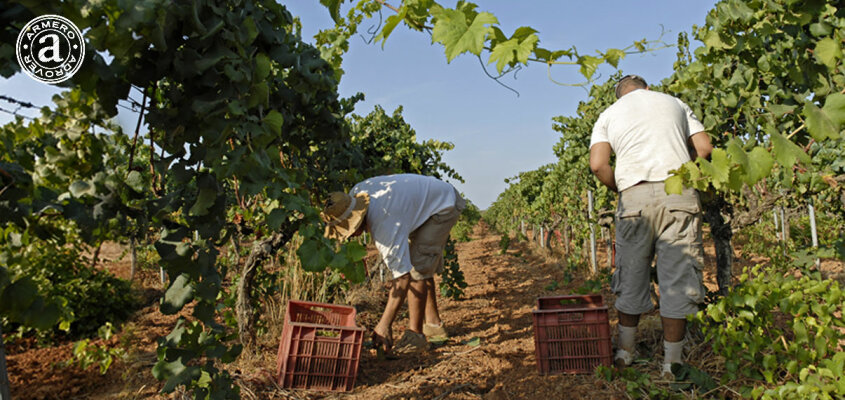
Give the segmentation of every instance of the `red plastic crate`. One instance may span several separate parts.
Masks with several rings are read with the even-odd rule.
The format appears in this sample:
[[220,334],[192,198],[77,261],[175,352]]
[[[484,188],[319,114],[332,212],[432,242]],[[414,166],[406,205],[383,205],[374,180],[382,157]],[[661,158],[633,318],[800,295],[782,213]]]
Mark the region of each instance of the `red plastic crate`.
[[291,300],[288,304],[277,360],[277,373],[279,385],[285,388],[304,389],[341,392],[352,390],[357,374],[363,340],[364,328],[355,327],[356,310],[352,307],[312,302],[295,301]]
[[540,375],[564,373],[592,373],[598,365],[611,366],[611,351],[610,330],[607,307],[603,304],[602,295],[573,295],[537,298],[537,308],[533,313],[535,348],[538,368]]

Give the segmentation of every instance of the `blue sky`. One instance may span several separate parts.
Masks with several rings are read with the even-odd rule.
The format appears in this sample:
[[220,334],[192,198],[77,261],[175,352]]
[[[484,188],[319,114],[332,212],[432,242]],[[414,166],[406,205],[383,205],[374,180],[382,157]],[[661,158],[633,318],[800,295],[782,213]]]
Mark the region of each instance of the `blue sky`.
[[[451,182],[480,208],[487,208],[506,187],[504,179],[555,161],[552,148],[560,135],[552,129],[552,117],[560,115],[574,115],[578,102],[587,99],[584,88],[561,86],[549,81],[546,66],[537,64],[521,70],[515,77],[502,78],[504,82],[519,92],[519,97],[484,75],[477,58],[465,54],[447,64],[442,45],[431,44],[430,35],[399,26],[383,46],[367,43],[360,37],[353,38],[343,66],[346,73],[339,87],[342,97],[363,91],[367,98],[356,107],[356,113],[366,115],[377,103],[390,112],[401,105],[405,119],[415,129],[420,140],[431,138],[454,143],[456,148],[445,155],[445,161],[463,176],[465,183]],[[689,32],[694,24],[703,25],[705,17],[715,2],[711,0],[681,1],[674,0],[632,1],[613,0],[571,1],[556,0],[496,1],[476,0],[480,11],[489,11],[498,17],[501,29],[508,35],[521,26],[530,26],[539,31],[540,46],[552,50],[576,46],[581,54],[593,54],[595,50],[625,47],[640,39],[657,39],[665,29],[664,41],[674,45],[679,32]],[[671,74],[676,51],[673,47],[642,55],[628,55],[618,67],[626,73],[637,73],[650,82],[657,82]],[[0,79],[0,93],[40,105],[49,105],[55,87],[36,82],[21,73],[8,80]],[[326,9],[316,0],[282,1],[293,15],[301,17],[304,38],[311,43],[316,32],[333,24]],[[558,66],[552,69],[552,77],[559,82],[576,83],[583,81],[576,67]],[[602,67],[600,83],[615,71],[609,67]],[[0,111],[0,124],[8,121],[10,116]],[[134,119],[121,116],[121,122],[128,127]],[[361,32],[379,21],[362,23]],[[0,108],[14,109],[13,105],[0,101]],[[345,15],[350,3],[346,2],[341,11]],[[455,1],[441,0],[442,4],[451,6]],[[393,12],[384,10],[385,18]],[[398,0],[387,1],[396,6]]]

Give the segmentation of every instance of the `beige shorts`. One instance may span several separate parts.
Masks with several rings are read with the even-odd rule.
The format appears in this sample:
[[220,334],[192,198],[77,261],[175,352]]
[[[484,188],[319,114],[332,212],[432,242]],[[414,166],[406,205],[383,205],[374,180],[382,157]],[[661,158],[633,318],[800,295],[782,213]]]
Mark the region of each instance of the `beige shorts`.
[[611,288],[617,297],[615,304],[616,309],[623,313],[636,315],[653,310],[653,305],[650,296],[650,272],[652,261],[656,255],[657,274],[660,294],[660,314],[664,317],[681,319],[698,311],[698,304],[703,301],[706,292],[702,282],[703,251],[701,229],[701,208],[697,191],[686,187],[681,195],[666,195],[663,182],[644,182],[621,192],[618,206],[616,226],[616,269],[612,277]]
[[412,280],[422,280],[431,278],[437,273],[442,272],[444,265],[444,251],[451,229],[456,223],[462,211],[466,206],[466,202],[456,190],[456,205],[446,209],[432,216],[409,235],[410,257],[413,268],[410,272]]

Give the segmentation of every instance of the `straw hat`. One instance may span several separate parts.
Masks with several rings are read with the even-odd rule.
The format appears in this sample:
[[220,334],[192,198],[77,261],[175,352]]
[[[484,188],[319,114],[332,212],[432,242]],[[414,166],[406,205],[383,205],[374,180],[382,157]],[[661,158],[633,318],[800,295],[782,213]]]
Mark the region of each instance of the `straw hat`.
[[324,236],[331,239],[345,240],[353,234],[360,227],[364,220],[369,203],[369,197],[367,193],[359,193],[353,197],[347,193],[339,192],[331,192],[321,213],[321,218],[326,224]]

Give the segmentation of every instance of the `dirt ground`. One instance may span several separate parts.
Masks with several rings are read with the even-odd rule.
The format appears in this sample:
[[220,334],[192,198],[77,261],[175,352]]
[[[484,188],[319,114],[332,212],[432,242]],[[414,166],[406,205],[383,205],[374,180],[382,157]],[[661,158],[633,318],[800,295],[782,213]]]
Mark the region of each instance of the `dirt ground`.
[[[565,285],[564,266],[554,257],[523,242],[512,242],[507,254],[499,254],[499,237],[482,223],[475,230],[472,241],[458,244],[459,261],[468,286],[462,301],[440,300],[441,314],[451,336],[447,342],[422,355],[401,357],[394,360],[379,360],[372,349],[363,350],[354,391],[340,394],[284,390],[274,383],[278,337],[264,337],[257,347],[228,368],[240,386],[242,397],[248,399],[488,399],[492,400],[561,398],[628,399],[623,381],[608,382],[590,375],[538,375],[535,355],[532,315],[538,297],[575,293],[588,277],[575,273],[571,282]],[[116,362],[104,376],[94,366],[84,371],[76,367],[60,367],[59,362],[70,358],[73,342],[40,349],[31,343],[15,343],[7,348],[13,399],[173,399],[188,398],[185,393],[157,394],[162,384],[151,376],[150,370],[155,361],[156,339],[170,332],[177,317],[159,314],[157,299],[161,289],[156,270],[139,272],[138,286],[143,288],[146,306],[137,312],[109,344],[129,348],[127,360]],[[659,318],[656,314],[644,316],[640,331],[641,352],[660,348]],[[384,299],[349,299],[359,308],[358,325],[370,329],[377,321]],[[128,277],[128,257],[121,258],[121,246],[111,245],[100,251],[106,267],[120,277]],[[712,243],[706,245],[706,286],[715,290],[715,266]],[[663,351],[655,351],[651,361],[637,368],[656,377]],[[401,314],[393,328],[395,338],[400,337],[408,321]],[[739,257],[734,273],[759,260]],[[615,332],[615,311],[609,306],[611,332]],[[606,256],[599,245],[599,266],[606,265]],[[606,304],[612,304],[613,296],[605,288],[603,294]],[[552,291],[546,289],[553,280],[562,283]]]

